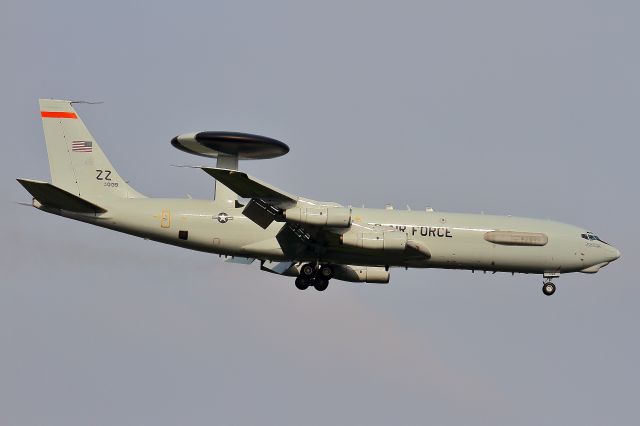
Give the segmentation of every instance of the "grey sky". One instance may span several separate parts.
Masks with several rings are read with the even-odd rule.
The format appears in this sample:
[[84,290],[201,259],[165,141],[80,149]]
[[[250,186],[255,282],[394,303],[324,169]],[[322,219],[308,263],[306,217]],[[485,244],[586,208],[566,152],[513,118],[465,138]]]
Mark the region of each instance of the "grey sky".
[[[638,154],[640,5],[631,1],[301,2],[171,2],[139,5],[128,2],[31,2],[7,0],[0,14],[2,121],[5,149],[0,170],[2,190],[0,316],[0,425],[350,424],[637,425],[640,345],[637,334],[639,289],[634,260],[638,253]],[[169,164],[201,164],[203,160],[175,150],[168,141],[179,133],[204,130],[236,130],[268,135],[290,144],[291,154],[277,160],[242,163],[241,168],[292,193],[354,205],[405,207],[546,217],[590,228],[622,250],[622,258],[596,275],[563,275],[553,298],[541,295],[541,276],[393,270],[391,286],[332,283],[327,293],[297,291],[291,281],[247,267],[225,264],[216,257],[162,245],[59,218],[13,204],[30,199],[15,177],[48,179],[48,165],[37,105],[39,96],[106,101],[100,106],[78,106],[78,111],[119,172],[145,195],[211,197],[212,180],[202,172],[172,168]]]

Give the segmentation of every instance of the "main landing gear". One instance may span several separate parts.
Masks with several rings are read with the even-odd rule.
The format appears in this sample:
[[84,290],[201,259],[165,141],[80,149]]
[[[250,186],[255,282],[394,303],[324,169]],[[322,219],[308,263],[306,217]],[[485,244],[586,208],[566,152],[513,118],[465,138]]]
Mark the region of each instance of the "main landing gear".
[[296,287],[301,290],[306,290],[309,286],[313,286],[318,291],[322,291],[326,290],[333,275],[333,268],[329,265],[325,264],[317,266],[313,264],[309,263],[302,266],[300,270],[300,275],[296,278],[295,283]]
[[542,290],[545,295],[550,296],[554,294],[556,290],[556,286],[552,282],[552,278],[556,278],[561,274],[557,273],[545,273],[543,276],[545,280],[543,283],[543,287]]

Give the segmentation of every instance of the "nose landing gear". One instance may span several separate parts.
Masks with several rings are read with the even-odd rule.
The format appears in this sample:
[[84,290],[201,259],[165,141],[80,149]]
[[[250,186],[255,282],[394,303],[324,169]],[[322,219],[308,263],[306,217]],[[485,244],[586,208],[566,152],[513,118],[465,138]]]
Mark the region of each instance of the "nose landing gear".
[[556,290],[556,286],[550,281],[546,281],[548,282],[544,282],[542,290],[545,295],[550,296],[554,294]]
[[554,294],[556,290],[556,286],[552,283],[552,279],[555,278],[559,277],[561,275],[558,273],[546,273],[542,275],[544,279],[542,291],[546,296],[550,296]]
[[306,290],[309,286],[313,286],[318,291],[323,291],[328,288],[329,282],[333,275],[333,268],[329,265],[321,265],[317,267],[313,264],[309,263],[302,266],[300,270],[300,275],[296,278],[295,283],[296,287],[301,290]]

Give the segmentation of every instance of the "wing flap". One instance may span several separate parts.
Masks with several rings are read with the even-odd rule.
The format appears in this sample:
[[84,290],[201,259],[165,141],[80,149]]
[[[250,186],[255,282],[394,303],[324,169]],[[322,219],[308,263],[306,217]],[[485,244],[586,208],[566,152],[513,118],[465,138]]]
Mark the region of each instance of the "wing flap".
[[242,214],[264,229],[268,228],[271,223],[275,220],[278,212],[276,208],[264,203],[257,199],[251,199],[251,200],[242,211]]
[[278,262],[266,260],[262,262],[261,266],[261,270],[280,275],[291,276],[298,276],[298,270],[295,266],[294,262],[288,261]]

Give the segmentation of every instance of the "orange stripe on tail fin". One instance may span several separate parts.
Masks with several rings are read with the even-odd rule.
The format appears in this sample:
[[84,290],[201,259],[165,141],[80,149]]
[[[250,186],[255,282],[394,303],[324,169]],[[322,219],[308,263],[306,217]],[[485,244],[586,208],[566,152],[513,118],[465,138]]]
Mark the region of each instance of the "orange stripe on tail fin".
[[68,112],[46,111],[41,111],[41,117],[44,118],[64,118],[77,119],[78,117],[76,113],[72,112]]

